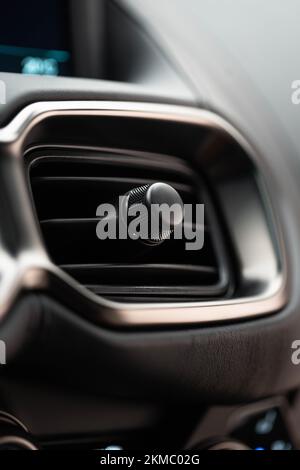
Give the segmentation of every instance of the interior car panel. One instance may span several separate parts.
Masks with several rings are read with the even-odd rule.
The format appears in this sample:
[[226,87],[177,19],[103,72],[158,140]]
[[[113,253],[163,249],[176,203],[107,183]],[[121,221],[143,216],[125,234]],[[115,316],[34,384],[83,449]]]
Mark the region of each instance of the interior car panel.
[[[299,2],[266,1],[198,0],[72,0],[22,3],[4,1],[0,32],[0,449],[93,450],[145,450],[155,449],[194,452],[202,450],[299,450],[300,306],[299,115],[296,98],[298,66]],[[134,218],[131,211],[143,201],[149,208],[153,200],[171,205],[177,201],[184,206],[183,218],[195,207],[184,238],[176,238],[181,221],[138,240],[137,226],[131,239],[122,235],[98,237],[101,224],[125,223],[130,228]],[[99,206],[109,206],[114,213],[100,214]]]

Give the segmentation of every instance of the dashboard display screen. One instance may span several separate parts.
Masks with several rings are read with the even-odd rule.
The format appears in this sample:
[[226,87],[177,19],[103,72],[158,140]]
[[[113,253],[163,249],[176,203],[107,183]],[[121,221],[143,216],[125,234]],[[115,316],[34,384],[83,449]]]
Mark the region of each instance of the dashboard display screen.
[[0,71],[38,75],[72,75],[70,45],[70,41],[68,0],[28,0],[21,2],[17,0],[9,0],[1,3],[0,36]]

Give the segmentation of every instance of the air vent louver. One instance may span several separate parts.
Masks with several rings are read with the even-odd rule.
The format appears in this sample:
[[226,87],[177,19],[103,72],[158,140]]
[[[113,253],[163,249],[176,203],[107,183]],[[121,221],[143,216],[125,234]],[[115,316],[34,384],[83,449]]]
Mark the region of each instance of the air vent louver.
[[[111,152],[98,154],[87,151],[84,155],[66,151],[54,155],[33,157],[30,167],[30,176],[32,192],[37,214],[47,249],[54,262],[78,281],[97,294],[111,298],[144,301],[158,300],[212,298],[225,295],[228,290],[228,272],[221,242],[210,202],[203,183],[199,184],[199,176],[182,160],[173,157],[153,155],[122,155]],[[121,195],[135,187],[153,183],[158,181],[170,184],[180,193],[184,203],[205,203],[205,237],[204,248],[199,251],[186,251],[184,240],[169,240],[156,247],[146,246],[130,240],[108,240],[100,241],[96,236],[96,209],[99,204],[115,200],[116,195]]]

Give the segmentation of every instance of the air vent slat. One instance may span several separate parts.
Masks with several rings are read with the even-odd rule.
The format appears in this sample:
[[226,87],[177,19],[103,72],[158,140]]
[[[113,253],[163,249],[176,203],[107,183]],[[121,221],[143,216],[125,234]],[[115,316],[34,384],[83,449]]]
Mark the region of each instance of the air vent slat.
[[[39,198],[36,198],[37,209],[42,220],[52,218],[82,218],[86,217],[91,218],[95,216],[98,201],[114,202],[118,196],[124,194],[136,186],[154,183],[158,180],[144,178],[140,179],[99,177],[41,177],[32,179],[32,185],[33,193],[39,193]],[[189,186],[175,181],[166,181],[180,193],[184,200],[191,203],[193,199],[193,195]],[[53,197],[59,201],[60,203],[53,206]],[[49,194],[54,196],[48,198]]]
[[[222,249],[211,214],[212,207],[204,185],[199,183],[199,177],[184,161],[177,158],[157,156],[142,157],[113,154],[90,155],[85,156],[76,155],[43,156],[33,160],[30,172],[32,192],[43,237],[50,256],[60,268],[94,293],[115,298],[145,298],[154,300],[166,298],[208,298],[225,295],[228,289],[228,278],[222,257]],[[197,232],[204,231],[204,248],[198,251],[190,251],[185,249],[186,240],[176,240],[172,238],[157,246],[147,246],[133,240],[99,240],[96,235],[96,227],[99,220],[96,216],[96,209],[100,203],[115,202],[119,196],[136,187],[157,182],[158,181],[169,184],[177,190],[186,204],[206,203],[205,227],[193,225]]]
[[179,240],[171,239],[167,242],[157,247],[147,246],[132,240],[112,240],[108,239],[99,241],[96,235],[96,225],[100,219],[63,219],[61,220],[50,220],[42,222],[41,225],[45,240],[52,240],[48,247],[52,256],[58,264],[75,263],[91,263],[96,262],[100,263],[119,262],[127,263],[144,262],[173,263],[176,259],[180,263],[184,263],[194,265],[200,265],[216,266],[217,263],[214,257],[214,251],[209,237],[207,237],[206,245],[206,249],[196,252],[184,250],[185,240]]
[[[111,184],[124,185],[125,188],[140,185],[155,183],[158,179],[144,178],[126,178],[118,177],[120,178],[106,177],[95,177],[91,176],[81,177],[65,177],[67,176],[57,177],[54,176],[50,177],[44,177],[34,177],[32,180],[32,185],[38,185],[43,186],[48,184],[49,186],[52,185],[58,186],[60,182],[64,185],[77,185],[81,183],[97,184],[99,189],[99,185],[106,187]],[[191,192],[191,187],[187,185],[172,180],[164,179],[164,182],[171,185],[178,191],[189,193]]]
[[[216,284],[218,280],[218,272],[217,268],[201,266],[176,265],[158,264],[140,264],[134,265],[126,264],[122,265],[116,264],[111,265],[65,265],[59,266],[82,284],[88,287],[92,287],[104,293],[109,289],[110,292],[118,293],[120,287],[131,289],[132,284],[137,292],[148,292],[158,287],[162,293],[164,289],[174,288],[176,286],[183,291],[188,286],[189,290],[199,293],[199,285],[202,285],[202,294],[209,295],[209,289],[214,285],[211,292],[216,293]],[[224,292],[225,285],[220,282],[219,287],[220,293]]]
[[39,165],[39,160],[37,159],[35,164],[31,169],[31,178],[40,177],[59,177],[63,176],[72,177],[92,177],[103,176],[115,178],[117,176],[124,178],[145,178],[145,174],[150,178],[156,178],[160,174],[163,180],[170,178],[175,181],[185,181],[189,183],[194,176],[193,171],[180,159],[174,157],[151,155],[142,156],[136,155],[122,155],[107,153],[99,153],[95,156],[90,156],[88,151],[83,157],[80,155],[75,156],[74,152],[64,155],[66,156],[56,155],[54,161],[52,157],[42,157],[42,165]]

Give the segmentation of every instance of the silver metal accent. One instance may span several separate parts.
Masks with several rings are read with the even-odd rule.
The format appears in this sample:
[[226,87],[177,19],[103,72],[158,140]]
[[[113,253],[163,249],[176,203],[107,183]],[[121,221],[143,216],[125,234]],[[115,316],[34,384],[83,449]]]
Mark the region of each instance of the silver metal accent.
[[227,440],[229,441],[223,441],[219,443],[215,444],[210,447],[207,448],[207,450],[214,451],[236,451],[251,450],[248,446],[240,442],[231,440],[233,441]]
[[[29,434],[28,430],[24,424],[12,415],[4,411],[0,411],[0,424],[3,424],[7,426],[7,429],[4,434],[0,436],[0,451],[2,446],[13,446],[17,448],[17,450],[38,450],[35,444],[28,439],[27,435]],[[15,433],[15,429],[16,427],[16,435]]]
[[14,446],[21,450],[39,450],[36,446],[26,439],[21,437],[11,435],[7,435],[7,436],[0,437],[0,447],[3,446]]
[[0,319],[6,315],[21,291],[26,290],[48,289],[53,296],[61,300],[63,296],[71,301],[81,311],[100,324],[122,327],[129,326],[150,326],[196,324],[239,320],[273,313],[281,309],[287,302],[287,290],[286,267],[283,244],[280,245],[281,257],[281,267],[259,295],[238,299],[197,302],[157,303],[143,303],[133,304],[110,301],[94,294],[83,287],[51,262],[42,241],[29,199],[23,169],[24,144],[29,133],[40,123],[51,117],[62,116],[107,116],[171,121],[204,126],[220,130],[229,135],[243,147],[248,154],[254,156],[255,152],[238,131],[222,118],[211,112],[187,107],[146,103],[118,102],[67,101],[63,102],[43,102],[31,104],[25,108],[5,127],[0,130],[0,147],[1,159],[5,158],[11,166],[15,179],[9,184],[22,186],[18,188],[23,220],[20,221],[25,239],[22,250],[16,253],[5,245],[2,235],[6,228],[0,226]]

